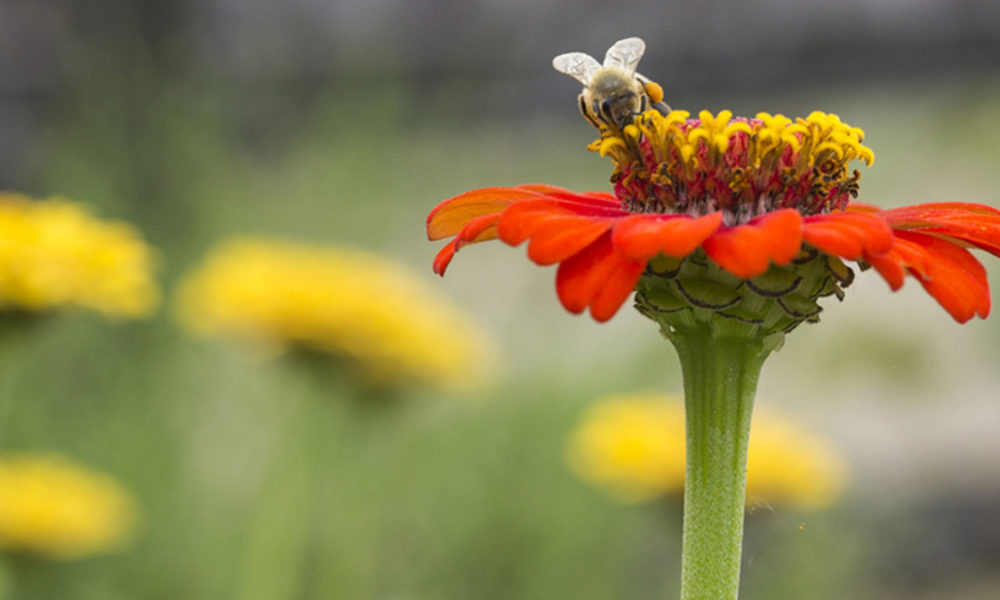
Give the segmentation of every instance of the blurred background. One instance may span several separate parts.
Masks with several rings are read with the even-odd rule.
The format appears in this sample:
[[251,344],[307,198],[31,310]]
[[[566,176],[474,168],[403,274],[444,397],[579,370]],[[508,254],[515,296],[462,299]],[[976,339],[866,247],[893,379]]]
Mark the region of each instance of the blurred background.
[[[584,149],[596,134],[576,111],[577,83],[551,69],[552,56],[574,50],[600,57],[613,41],[637,34],[648,42],[640,71],[662,84],[673,108],[803,116],[816,109],[863,128],[877,160],[862,176],[860,201],[887,206],[937,201],[1000,203],[996,183],[1000,155],[1000,3],[884,0],[634,3],[555,0],[497,3],[368,0],[242,2],[234,0],[116,1],[0,0],[0,190],[71,197],[104,218],[129,221],[157,248],[166,304],[147,320],[119,324],[85,312],[63,312],[29,328],[5,328],[0,365],[0,452],[60,452],[117,478],[134,493],[143,515],[134,543],[124,551],[73,561],[24,565],[14,556],[0,566],[0,587],[9,597],[136,598],[595,598],[660,596],[678,585],[680,515],[676,501],[626,506],[575,478],[564,462],[564,443],[584,409],[602,393],[681,390],[676,356],[651,323],[627,308],[605,325],[563,312],[553,291],[554,270],[534,267],[519,250],[491,244],[464,250],[441,281],[429,267],[440,244],[426,242],[423,219],[439,201],[476,187],[543,182],[579,190],[606,189],[611,164]],[[749,513],[744,568],[745,598],[977,599],[1000,596],[1000,322],[995,319],[958,326],[913,280],[894,295],[874,273],[859,274],[844,303],[828,300],[821,324],[799,328],[765,367],[757,403],[822,431],[846,458],[851,482],[838,506],[814,514],[775,508]],[[344,404],[342,388],[312,366],[263,360],[241,346],[190,338],[175,322],[169,300],[178,281],[219,240],[239,233],[363,248],[410,266],[483,324],[500,352],[493,379],[470,392],[407,389],[390,416],[346,416],[324,434],[333,448],[296,481],[323,480],[316,523],[262,519],[283,444],[309,423],[283,420],[287,403]],[[322,529],[293,565],[282,542],[296,526]],[[992,258],[984,261],[996,281],[1000,269]]]

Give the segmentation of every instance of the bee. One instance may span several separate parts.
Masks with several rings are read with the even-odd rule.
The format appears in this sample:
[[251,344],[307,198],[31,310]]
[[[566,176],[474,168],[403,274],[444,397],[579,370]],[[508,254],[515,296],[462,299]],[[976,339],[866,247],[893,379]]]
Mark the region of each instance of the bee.
[[578,99],[581,113],[591,124],[600,129],[602,124],[620,131],[631,122],[634,116],[652,107],[665,115],[671,110],[663,101],[662,86],[635,72],[637,65],[645,51],[645,43],[641,38],[633,37],[617,41],[607,51],[603,65],[586,53],[575,52],[559,55],[553,59],[553,65],[556,70],[573,78],[583,84],[584,88]]

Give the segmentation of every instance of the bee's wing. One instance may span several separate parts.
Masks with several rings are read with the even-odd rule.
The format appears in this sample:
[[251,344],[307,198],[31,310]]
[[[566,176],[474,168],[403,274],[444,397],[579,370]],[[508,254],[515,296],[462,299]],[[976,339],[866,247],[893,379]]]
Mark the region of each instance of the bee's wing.
[[573,52],[560,55],[553,59],[553,67],[560,72],[574,78],[585,86],[589,86],[592,74],[601,68],[601,64],[595,59],[589,55],[579,52]]
[[633,37],[621,40],[612,45],[607,52],[605,56],[604,63],[604,67],[617,67],[623,69],[629,73],[634,73],[637,66],[645,50],[645,43],[641,38]]

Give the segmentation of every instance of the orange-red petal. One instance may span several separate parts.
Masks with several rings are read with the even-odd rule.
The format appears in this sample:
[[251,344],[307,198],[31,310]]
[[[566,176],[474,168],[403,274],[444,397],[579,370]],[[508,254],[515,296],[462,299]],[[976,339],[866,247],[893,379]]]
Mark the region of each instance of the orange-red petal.
[[867,255],[863,258],[875,268],[875,269],[886,281],[889,285],[891,290],[895,291],[901,288],[905,282],[906,266],[906,261],[903,260],[895,248],[891,251],[881,255]]
[[781,265],[789,263],[798,253],[802,242],[802,218],[798,211],[791,209],[782,209],[754,218],[746,224],[720,230],[706,240],[702,245],[707,254],[718,264],[738,277],[749,278],[762,274],[769,268],[771,262]]
[[1000,256],[1000,210],[980,204],[950,202],[952,203],[929,203],[886,210],[881,214],[894,229],[916,231],[950,239],[964,245],[974,246]]
[[614,316],[631,294],[645,269],[645,262],[623,259],[616,266],[604,285],[593,299],[590,305],[590,311],[593,318],[599,322],[605,322]]
[[496,225],[500,218],[501,214],[488,214],[471,219],[459,232],[456,236],[456,251],[462,246],[473,243],[495,239],[497,238]]
[[498,235],[504,242],[515,246],[532,237],[540,230],[546,227],[557,219],[563,219],[562,223],[604,222],[610,227],[616,219],[629,214],[619,208],[612,208],[600,202],[561,200],[544,198],[523,201],[511,206],[503,212],[498,227]]
[[608,207],[615,208],[621,208],[621,203],[615,195],[609,192],[599,191],[591,191],[580,193],[556,186],[544,184],[526,184],[518,187],[532,190],[551,198],[573,201],[602,204]]
[[850,201],[845,209],[846,212],[875,213],[880,213],[883,209],[879,206],[863,203]]
[[541,193],[535,190],[538,186],[527,185],[512,187],[495,187],[473,190],[444,201],[434,208],[428,216],[426,224],[428,239],[437,240],[456,235],[473,219],[484,215],[500,213],[513,203],[523,199],[542,197]]
[[596,219],[588,217],[566,217],[558,216],[545,219],[536,228],[528,246],[528,257],[539,265],[548,265],[563,261],[578,253],[611,228],[614,223],[608,219]]
[[579,313],[585,310],[599,290],[604,281],[613,269],[613,248],[610,242],[610,233],[604,236],[576,255],[562,262],[557,270],[556,283],[557,293],[564,307],[572,313]]
[[959,322],[964,322],[977,315],[984,318],[989,314],[991,304],[985,269],[968,251],[957,245],[934,236],[913,232],[902,231],[897,233],[897,243],[906,242],[921,247],[930,257],[928,273],[922,274],[914,271],[914,275],[927,291]]
[[433,264],[435,272],[443,275],[457,251],[465,245],[498,238],[501,217],[508,217],[506,242],[516,245],[538,232],[538,237],[529,248],[529,255],[539,264],[553,264],[578,252],[614,224],[606,217],[626,214],[612,194],[598,192],[578,194],[564,188],[543,184],[527,184],[513,187],[496,187],[473,190],[442,202],[429,215],[427,221],[427,236],[433,240],[455,236],[436,256]]
[[675,257],[684,257],[692,253],[722,225],[722,212],[717,212],[696,218],[685,215],[639,214],[627,216],[616,224],[612,237],[613,246],[625,256],[637,260],[647,260],[659,253]]
[[887,281],[892,289],[896,291],[903,283],[903,268],[917,279],[928,293],[958,322],[964,322],[977,315],[984,318],[990,313],[990,298],[985,269],[967,250],[953,243],[935,236],[913,231],[897,231],[895,243],[891,251],[879,256],[865,257]]
[[609,192],[601,191],[589,191],[581,193],[574,192],[568,189],[547,184],[525,184],[516,187],[537,192],[548,197],[576,201],[581,201],[601,203],[614,208],[621,208],[621,203],[615,195]]
[[571,312],[578,314],[590,306],[592,315],[596,320],[603,321],[611,318],[625,301],[635,286],[644,268],[644,262],[629,259],[616,252],[611,242],[611,234],[606,232],[593,243],[582,251],[561,263],[557,271],[556,284],[557,293],[564,307]]
[[890,251],[881,255],[867,254],[863,258],[874,267],[886,280],[893,292],[903,286],[905,274],[908,272],[918,278],[927,278],[932,270],[933,258],[923,246],[911,242],[898,236],[899,232],[894,232],[894,245]]
[[454,256],[456,252],[455,248],[457,240],[453,240],[447,244],[437,253],[433,262],[433,271],[437,274],[443,276],[447,268]]
[[933,258],[924,247],[901,238],[897,237],[894,242],[894,246],[889,252],[879,255],[865,255],[865,260],[874,266],[879,273],[885,278],[893,291],[898,290],[904,284],[904,277],[907,272],[918,278],[928,278],[933,267]]
[[865,254],[876,255],[887,253],[893,246],[893,230],[880,215],[858,212],[837,212],[803,218],[803,241],[810,244],[823,252],[851,260],[861,259]]
[[497,238],[496,229],[496,224],[499,219],[500,214],[489,214],[474,218],[463,227],[455,238],[439,251],[434,260],[433,265],[434,272],[443,276],[447,268],[457,251],[465,245]]

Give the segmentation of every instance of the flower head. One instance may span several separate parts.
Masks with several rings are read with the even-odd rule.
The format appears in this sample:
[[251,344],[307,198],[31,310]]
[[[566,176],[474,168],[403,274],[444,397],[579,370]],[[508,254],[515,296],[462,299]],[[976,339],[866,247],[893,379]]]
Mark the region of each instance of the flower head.
[[454,237],[438,254],[433,269],[442,275],[456,252],[466,245],[497,238],[513,246],[528,241],[528,257],[540,265],[558,264],[556,291],[565,308],[576,314],[588,309],[598,322],[611,318],[635,289],[637,308],[667,328],[704,325],[736,334],[779,337],[803,321],[817,321],[819,297],[842,294],[854,275],[843,261],[855,261],[863,268],[874,267],[895,291],[909,273],[959,322],[989,314],[990,300],[984,268],[966,249],[975,247],[1000,256],[1000,210],[979,204],[938,203],[886,210],[855,202],[860,174],[847,168],[852,159],[872,163],[873,152],[863,144],[863,132],[819,111],[796,121],[763,113],[752,119],[702,111],[696,120],[682,110],[663,115],[653,109],[638,116],[621,130],[601,127],[601,137],[589,147],[614,160],[613,191],[577,193],[553,186],[537,184],[474,190],[443,202],[428,215],[427,230],[430,240]]
[[[609,491],[625,502],[638,502],[681,493],[685,477],[685,420],[683,403],[677,398],[664,394],[640,393],[606,397],[589,408],[567,443],[567,458],[574,471],[582,478]],[[763,413],[754,418],[749,449],[746,498],[749,505],[781,505],[812,509],[828,506],[840,496],[845,480],[846,468],[840,456],[822,438],[783,418]]]
[[487,338],[474,322],[403,266],[359,250],[247,238],[223,242],[182,284],[177,297],[178,316],[193,330],[204,335],[231,336],[272,345],[299,347],[333,354],[356,365],[369,380],[416,380],[441,384],[458,384],[473,381],[484,371],[490,355]]
[[74,464],[58,455],[24,455],[0,456],[0,547],[13,551],[33,553],[53,558],[70,559],[120,548],[131,539],[137,514],[136,505],[130,493],[111,477]]
[[63,199],[34,201],[21,194],[0,193],[0,308],[41,311],[67,306],[80,306],[93,309],[109,316],[128,318],[144,316],[153,310],[159,302],[159,289],[153,278],[154,253],[132,226],[121,222],[103,222],[90,215],[83,207]]

